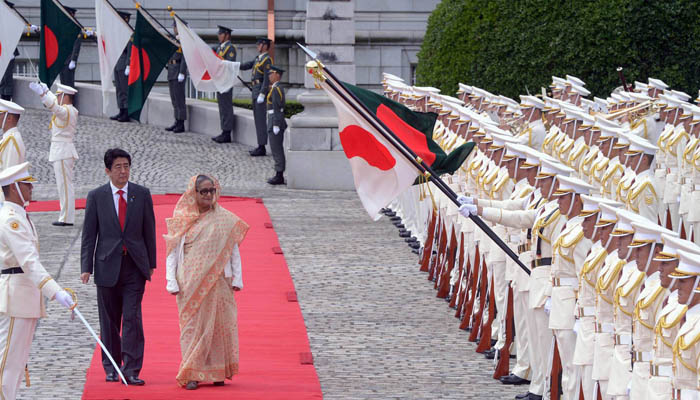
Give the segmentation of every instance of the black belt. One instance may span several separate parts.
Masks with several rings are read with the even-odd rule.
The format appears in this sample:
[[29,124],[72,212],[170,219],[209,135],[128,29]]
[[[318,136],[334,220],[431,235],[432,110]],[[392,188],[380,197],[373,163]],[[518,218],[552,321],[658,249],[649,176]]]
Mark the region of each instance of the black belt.
[[1,271],[0,272],[2,274],[19,274],[23,273],[23,270],[19,267],[14,267],[12,268],[4,269]]
[[531,267],[534,268],[541,266],[547,266],[552,264],[552,258],[550,257],[545,257],[547,258],[542,258],[534,260],[531,263]]
[[520,255],[521,254],[530,250],[531,250],[531,243],[527,242],[529,243],[519,245],[518,247],[518,251]]
[[251,83],[255,85],[260,84],[261,82],[261,80],[259,80],[255,79],[257,80],[252,80]]

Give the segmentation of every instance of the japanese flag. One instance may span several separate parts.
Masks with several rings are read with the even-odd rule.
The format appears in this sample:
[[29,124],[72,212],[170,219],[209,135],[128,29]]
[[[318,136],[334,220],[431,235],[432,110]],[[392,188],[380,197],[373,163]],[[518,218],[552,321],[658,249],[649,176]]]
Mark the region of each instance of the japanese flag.
[[9,62],[14,58],[14,51],[26,26],[26,24],[20,16],[2,0],[0,3],[0,77],[4,74]]
[[103,94],[103,110],[107,113],[109,103],[114,101],[114,96],[109,94],[110,89],[114,88],[112,80],[114,67],[130,39],[133,31],[129,25],[107,1],[103,0],[95,0],[97,42],[102,94]]

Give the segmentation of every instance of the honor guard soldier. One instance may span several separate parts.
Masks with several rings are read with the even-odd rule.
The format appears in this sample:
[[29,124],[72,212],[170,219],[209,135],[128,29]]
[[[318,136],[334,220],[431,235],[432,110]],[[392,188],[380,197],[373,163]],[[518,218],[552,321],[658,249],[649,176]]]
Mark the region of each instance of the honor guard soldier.
[[700,283],[700,257],[695,253],[678,250],[679,262],[676,272],[678,277],[678,301],[686,307],[685,319],[673,344],[674,398],[682,400],[689,399],[695,400],[700,398],[698,371],[700,352],[700,296],[698,284]]
[[[220,119],[220,124],[222,133],[218,136],[211,139],[218,143],[231,143],[231,133],[234,123],[234,114],[232,100],[232,88],[225,92],[217,92],[217,97]],[[235,61],[237,57],[237,48],[230,42],[232,29],[219,25],[218,38],[220,44],[215,51],[219,58],[229,61]]]
[[[115,91],[119,113],[110,117],[111,120],[115,120],[119,122],[129,122],[130,120],[128,113],[128,85],[129,65],[130,51],[132,40],[130,40],[127,44],[114,67],[114,77]],[[126,12],[118,11],[119,14],[128,25],[130,18],[130,14]]]
[[[182,48],[178,47],[177,51],[172,55],[167,65],[167,75],[170,97],[174,112],[175,121],[173,125],[167,128],[166,131],[171,131],[174,133],[180,133],[185,131],[184,122],[187,118],[187,111],[185,99],[185,90],[187,70],[185,59],[182,52]],[[176,23],[173,20],[173,28],[175,35],[178,35]]]
[[258,147],[250,151],[250,156],[264,156],[266,153],[265,146],[267,143],[267,132],[265,114],[265,106],[264,102],[269,90],[270,83],[268,73],[273,61],[268,53],[271,42],[270,38],[260,37],[257,40],[257,48],[259,55],[252,61],[241,63],[240,70],[252,70],[251,75],[252,97],[254,116],[257,138]]
[[[80,51],[84,33],[80,32],[74,42],[70,56],[66,58],[64,67],[60,73],[61,84],[73,87],[75,84],[75,74],[76,64]],[[71,7],[63,6],[66,11],[74,18],[77,10]]]
[[271,150],[274,161],[275,176],[269,179],[268,183],[274,185],[284,184],[285,158],[283,142],[284,140],[284,133],[287,127],[284,111],[285,101],[285,94],[280,84],[280,80],[284,70],[274,65],[269,67],[269,81],[271,84],[269,92],[266,97],[267,113],[267,127]]
[[24,108],[10,101],[4,100],[0,100],[0,117],[1,123],[0,128],[3,132],[2,139],[0,142],[0,171],[7,168],[24,162],[26,157],[26,149],[21,134],[17,127],[21,115],[24,111]]
[[44,83],[31,82],[29,87],[41,97],[43,105],[53,113],[49,128],[51,132],[51,145],[49,153],[49,162],[53,163],[61,209],[58,221],[53,222],[53,226],[70,226],[74,225],[75,215],[74,176],[73,170],[78,155],[73,142],[76,131],[78,115],[78,110],[71,104],[77,89],[60,84],[56,85],[58,89],[55,96]]
[[38,319],[46,316],[44,298],[55,300],[66,308],[72,307],[74,303],[70,295],[59,286],[46,271],[40,262],[38,237],[34,226],[30,220],[25,209],[32,197],[32,182],[36,182],[29,173],[29,163],[25,162],[3,170],[0,174],[0,184],[6,200],[0,209],[0,260],[2,267],[0,274],[0,348],[4,349],[0,361],[0,372],[2,399],[14,400],[29,357],[31,343]]

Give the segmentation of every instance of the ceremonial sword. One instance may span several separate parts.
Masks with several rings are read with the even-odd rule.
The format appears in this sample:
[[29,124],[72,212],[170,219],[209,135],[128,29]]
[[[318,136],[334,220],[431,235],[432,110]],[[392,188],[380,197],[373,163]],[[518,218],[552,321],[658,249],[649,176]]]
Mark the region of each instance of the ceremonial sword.
[[92,336],[97,342],[100,346],[103,352],[105,353],[123,382],[127,386],[129,386],[123,374],[110,353],[107,349],[94,330],[86,320],[78,309],[77,306],[77,296],[73,290],[66,288],[65,290],[70,293],[74,300],[74,304],[71,308],[72,312],[79,317],[79,318],[88,330]]

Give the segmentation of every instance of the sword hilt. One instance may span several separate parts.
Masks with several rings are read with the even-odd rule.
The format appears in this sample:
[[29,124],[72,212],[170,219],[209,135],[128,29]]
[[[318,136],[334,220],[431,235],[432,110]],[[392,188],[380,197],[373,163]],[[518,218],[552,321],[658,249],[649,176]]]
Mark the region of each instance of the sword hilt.
[[78,299],[77,295],[72,289],[68,288],[64,288],[64,290],[70,294],[74,302],[74,303],[70,308],[71,312],[72,311],[77,307],[78,303]]

